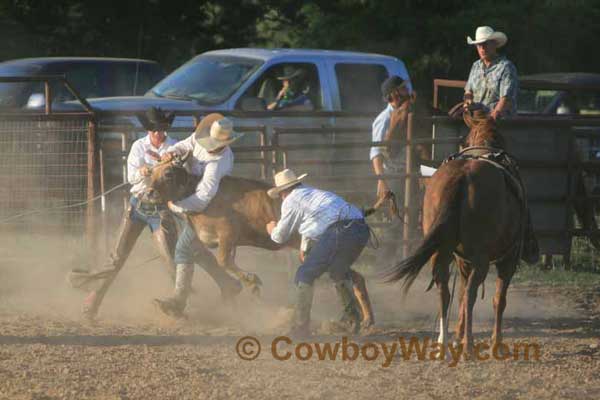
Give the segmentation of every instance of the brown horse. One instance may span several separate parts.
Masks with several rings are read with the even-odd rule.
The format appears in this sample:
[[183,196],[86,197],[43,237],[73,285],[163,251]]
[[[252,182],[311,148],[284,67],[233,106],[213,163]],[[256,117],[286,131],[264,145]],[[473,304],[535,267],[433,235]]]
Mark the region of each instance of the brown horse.
[[[484,281],[488,273],[490,263],[495,263],[497,268],[496,292],[493,301],[495,313],[495,324],[492,337],[493,345],[499,345],[502,340],[501,327],[506,301],[507,290],[518,263],[523,236],[524,211],[523,202],[518,193],[520,188],[511,188],[511,181],[504,171],[491,163],[478,159],[456,159],[443,164],[432,177],[426,188],[423,207],[423,222],[424,240],[414,253],[387,272],[386,277],[389,282],[404,279],[407,291],[424,265],[431,259],[433,279],[440,292],[440,334],[437,342],[447,347],[447,315],[450,296],[448,285],[450,262],[456,257],[462,281],[459,320],[456,330],[457,340],[461,340],[468,355],[473,350],[473,336],[472,332],[473,310],[478,288]],[[467,139],[467,146],[488,148],[490,152],[504,147],[504,140],[496,130],[494,122],[479,112],[465,113],[464,120],[471,129]]]
[[[237,246],[251,246],[271,250],[277,250],[287,247],[299,250],[300,238],[297,234],[283,246],[272,241],[265,227],[268,222],[279,219],[281,207],[280,200],[272,199],[267,195],[267,190],[272,186],[264,182],[236,177],[226,176],[221,180],[218,193],[203,213],[188,214],[186,217],[202,243],[207,247],[216,249],[216,258],[208,251],[203,251],[203,261],[223,268],[232,273],[251,289],[256,291],[260,286],[261,282],[257,275],[244,271],[235,264],[235,254]],[[176,201],[193,193],[199,181],[200,177],[189,174],[183,166],[189,154],[180,157],[176,156],[173,161],[162,163],[154,167],[152,171],[150,188],[147,193],[147,201],[159,202]],[[363,317],[362,326],[367,327],[374,323],[374,316],[363,276],[353,270],[352,277],[355,292]]]

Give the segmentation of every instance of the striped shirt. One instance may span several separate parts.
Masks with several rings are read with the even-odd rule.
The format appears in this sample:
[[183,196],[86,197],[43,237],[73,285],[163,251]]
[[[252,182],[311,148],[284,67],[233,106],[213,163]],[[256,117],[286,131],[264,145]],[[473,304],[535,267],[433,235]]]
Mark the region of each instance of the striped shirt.
[[146,190],[149,186],[150,182],[150,177],[143,177],[140,172],[141,168],[145,166],[152,167],[159,162],[150,154],[155,153],[161,156],[166,153],[168,148],[176,143],[176,139],[167,136],[164,142],[157,148],[152,145],[149,135],[135,141],[132,146],[127,161],[127,171],[128,181],[132,186],[130,191],[136,197]]
[[282,202],[281,217],[271,235],[272,240],[281,244],[287,242],[296,230],[305,239],[317,240],[329,226],[338,221],[350,219],[364,219],[362,212],[355,206],[347,202],[336,194],[304,185],[300,185],[291,192]]

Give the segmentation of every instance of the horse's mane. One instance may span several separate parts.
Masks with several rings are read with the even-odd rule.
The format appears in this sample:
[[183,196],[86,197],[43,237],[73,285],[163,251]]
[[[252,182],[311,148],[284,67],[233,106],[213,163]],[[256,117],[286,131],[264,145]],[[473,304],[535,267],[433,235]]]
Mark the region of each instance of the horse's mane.
[[468,146],[481,146],[501,148],[505,148],[505,141],[502,135],[498,131],[495,121],[491,118],[482,110],[476,110],[471,112],[466,112],[463,114],[463,118],[470,131],[467,137],[466,142]]

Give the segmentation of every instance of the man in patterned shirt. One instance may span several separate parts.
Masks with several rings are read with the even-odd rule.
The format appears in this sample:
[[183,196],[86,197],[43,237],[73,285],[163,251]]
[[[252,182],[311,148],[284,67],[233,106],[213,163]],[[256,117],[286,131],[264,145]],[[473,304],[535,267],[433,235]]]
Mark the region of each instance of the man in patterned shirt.
[[487,26],[477,27],[475,40],[468,37],[466,42],[470,45],[475,45],[480,59],[473,63],[465,89],[464,99],[466,107],[474,102],[482,104],[494,120],[501,116],[512,115],[516,112],[518,87],[519,85],[516,67],[505,56],[498,54],[497,49],[505,45],[507,41],[507,37],[504,33],[496,31]]
[[[275,175],[275,187],[268,191],[269,197],[282,199],[281,217],[278,222],[272,221],[265,227],[274,242],[282,244],[288,241],[294,231],[298,231],[302,237],[301,264],[296,273],[295,279],[296,287],[296,300],[293,326],[289,334],[293,336],[309,336],[310,318],[313,296],[313,282],[327,271],[334,284],[343,309],[343,313],[339,327],[356,333],[360,327],[360,314],[353,291],[353,286],[350,274],[350,268],[362,252],[369,239],[369,229],[360,210],[333,193],[306,186],[301,183],[306,174],[296,177],[293,171],[286,169]],[[312,248],[307,248],[308,241],[313,243]]]

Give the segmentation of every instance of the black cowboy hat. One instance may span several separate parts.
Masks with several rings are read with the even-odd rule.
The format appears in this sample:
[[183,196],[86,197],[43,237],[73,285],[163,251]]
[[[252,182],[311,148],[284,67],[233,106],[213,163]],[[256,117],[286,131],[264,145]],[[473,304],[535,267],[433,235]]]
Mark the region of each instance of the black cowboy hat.
[[175,112],[165,112],[161,109],[157,107],[152,107],[147,111],[143,114],[138,114],[137,116],[140,122],[145,129],[149,131],[164,131],[170,128],[175,117]]
[[407,82],[399,76],[395,75],[389,77],[383,82],[381,86],[381,91],[383,96],[387,101],[388,96],[396,89],[402,88],[402,87],[406,86]]
[[289,65],[285,65],[283,68],[282,74],[276,78],[279,80],[292,80],[292,79],[300,77],[304,75],[304,70],[300,69],[294,67]]

